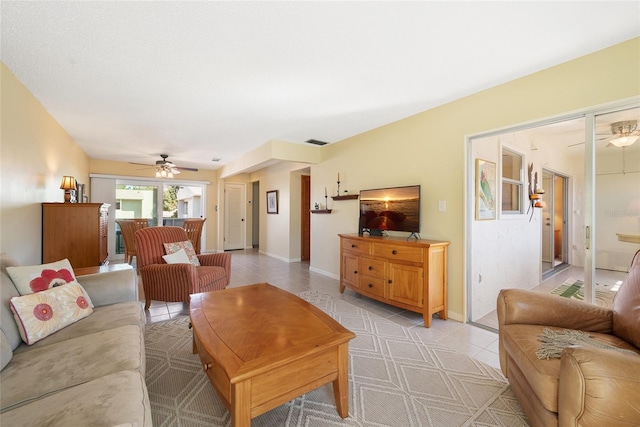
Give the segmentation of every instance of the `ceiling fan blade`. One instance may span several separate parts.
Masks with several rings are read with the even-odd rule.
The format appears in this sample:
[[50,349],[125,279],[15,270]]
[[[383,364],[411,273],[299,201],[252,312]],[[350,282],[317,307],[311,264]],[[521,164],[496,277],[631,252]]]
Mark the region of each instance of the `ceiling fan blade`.
[[177,166],[170,161],[163,159],[164,160],[159,160],[154,164],[147,164],[143,163],[129,162],[129,164],[147,166],[149,169],[158,167],[163,166],[171,169],[173,174],[177,174],[183,171],[188,171],[197,172],[200,170],[196,168],[183,167]]

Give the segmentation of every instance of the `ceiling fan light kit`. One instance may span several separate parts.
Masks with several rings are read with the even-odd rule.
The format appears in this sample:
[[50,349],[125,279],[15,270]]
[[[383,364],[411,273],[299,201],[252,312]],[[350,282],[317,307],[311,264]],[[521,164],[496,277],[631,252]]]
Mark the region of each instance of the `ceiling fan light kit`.
[[176,166],[175,164],[167,160],[168,156],[167,154],[160,154],[161,160],[157,160],[154,165],[149,165],[141,163],[130,162],[131,164],[147,166],[150,170],[151,168],[155,169],[155,178],[174,178],[174,175],[181,173],[180,169],[189,171],[198,172],[198,168],[180,167]]
[[635,143],[640,138],[640,134],[637,130],[637,120],[630,120],[613,123],[611,126],[611,131],[615,138],[610,139],[609,143],[617,147],[626,147],[631,145]]
[[623,137],[620,137],[612,139],[609,142],[613,145],[617,147],[625,147],[629,146],[633,144],[639,139],[640,139],[640,136],[627,136]]

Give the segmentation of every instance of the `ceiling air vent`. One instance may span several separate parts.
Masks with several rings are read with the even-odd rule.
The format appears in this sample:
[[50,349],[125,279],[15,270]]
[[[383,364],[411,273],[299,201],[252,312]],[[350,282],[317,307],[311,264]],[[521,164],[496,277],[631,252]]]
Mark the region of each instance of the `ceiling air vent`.
[[308,143],[320,146],[323,146],[329,144],[326,142],[314,139],[310,139],[306,141]]

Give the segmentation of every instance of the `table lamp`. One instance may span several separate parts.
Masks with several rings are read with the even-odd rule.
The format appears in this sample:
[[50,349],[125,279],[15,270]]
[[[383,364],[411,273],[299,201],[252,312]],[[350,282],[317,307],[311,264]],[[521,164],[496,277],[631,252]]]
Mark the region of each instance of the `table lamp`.
[[74,177],[70,176],[63,176],[60,188],[65,191],[65,203],[71,203],[73,198],[72,191],[76,191],[76,181]]

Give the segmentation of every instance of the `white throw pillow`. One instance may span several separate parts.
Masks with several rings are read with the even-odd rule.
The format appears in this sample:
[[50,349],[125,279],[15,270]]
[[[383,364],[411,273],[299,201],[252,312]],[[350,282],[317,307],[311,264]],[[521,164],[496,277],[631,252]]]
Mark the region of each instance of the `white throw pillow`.
[[176,252],[166,255],[163,256],[163,258],[167,264],[176,264],[183,263],[190,264],[191,262],[187,254],[184,249],[181,249]]
[[165,252],[168,254],[172,254],[177,252],[180,250],[184,250],[190,262],[196,266],[200,266],[200,263],[198,259],[192,244],[188,239],[187,241],[168,243],[164,243]]
[[59,261],[46,264],[27,266],[14,266],[6,268],[7,272],[11,278],[20,295],[24,295],[45,290],[57,286],[75,281],[75,276],[70,262],[66,258]]
[[28,346],[89,315],[94,311],[85,297],[85,291],[79,283],[73,282],[42,291],[10,299],[10,305],[22,339]]
[[[29,266],[14,266],[5,268],[11,279],[21,296],[53,288],[68,283],[77,283],[72,267],[67,258],[51,263]],[[86,299],[92,308],[95,308],[87,292],[82,288],[85,294]]]

